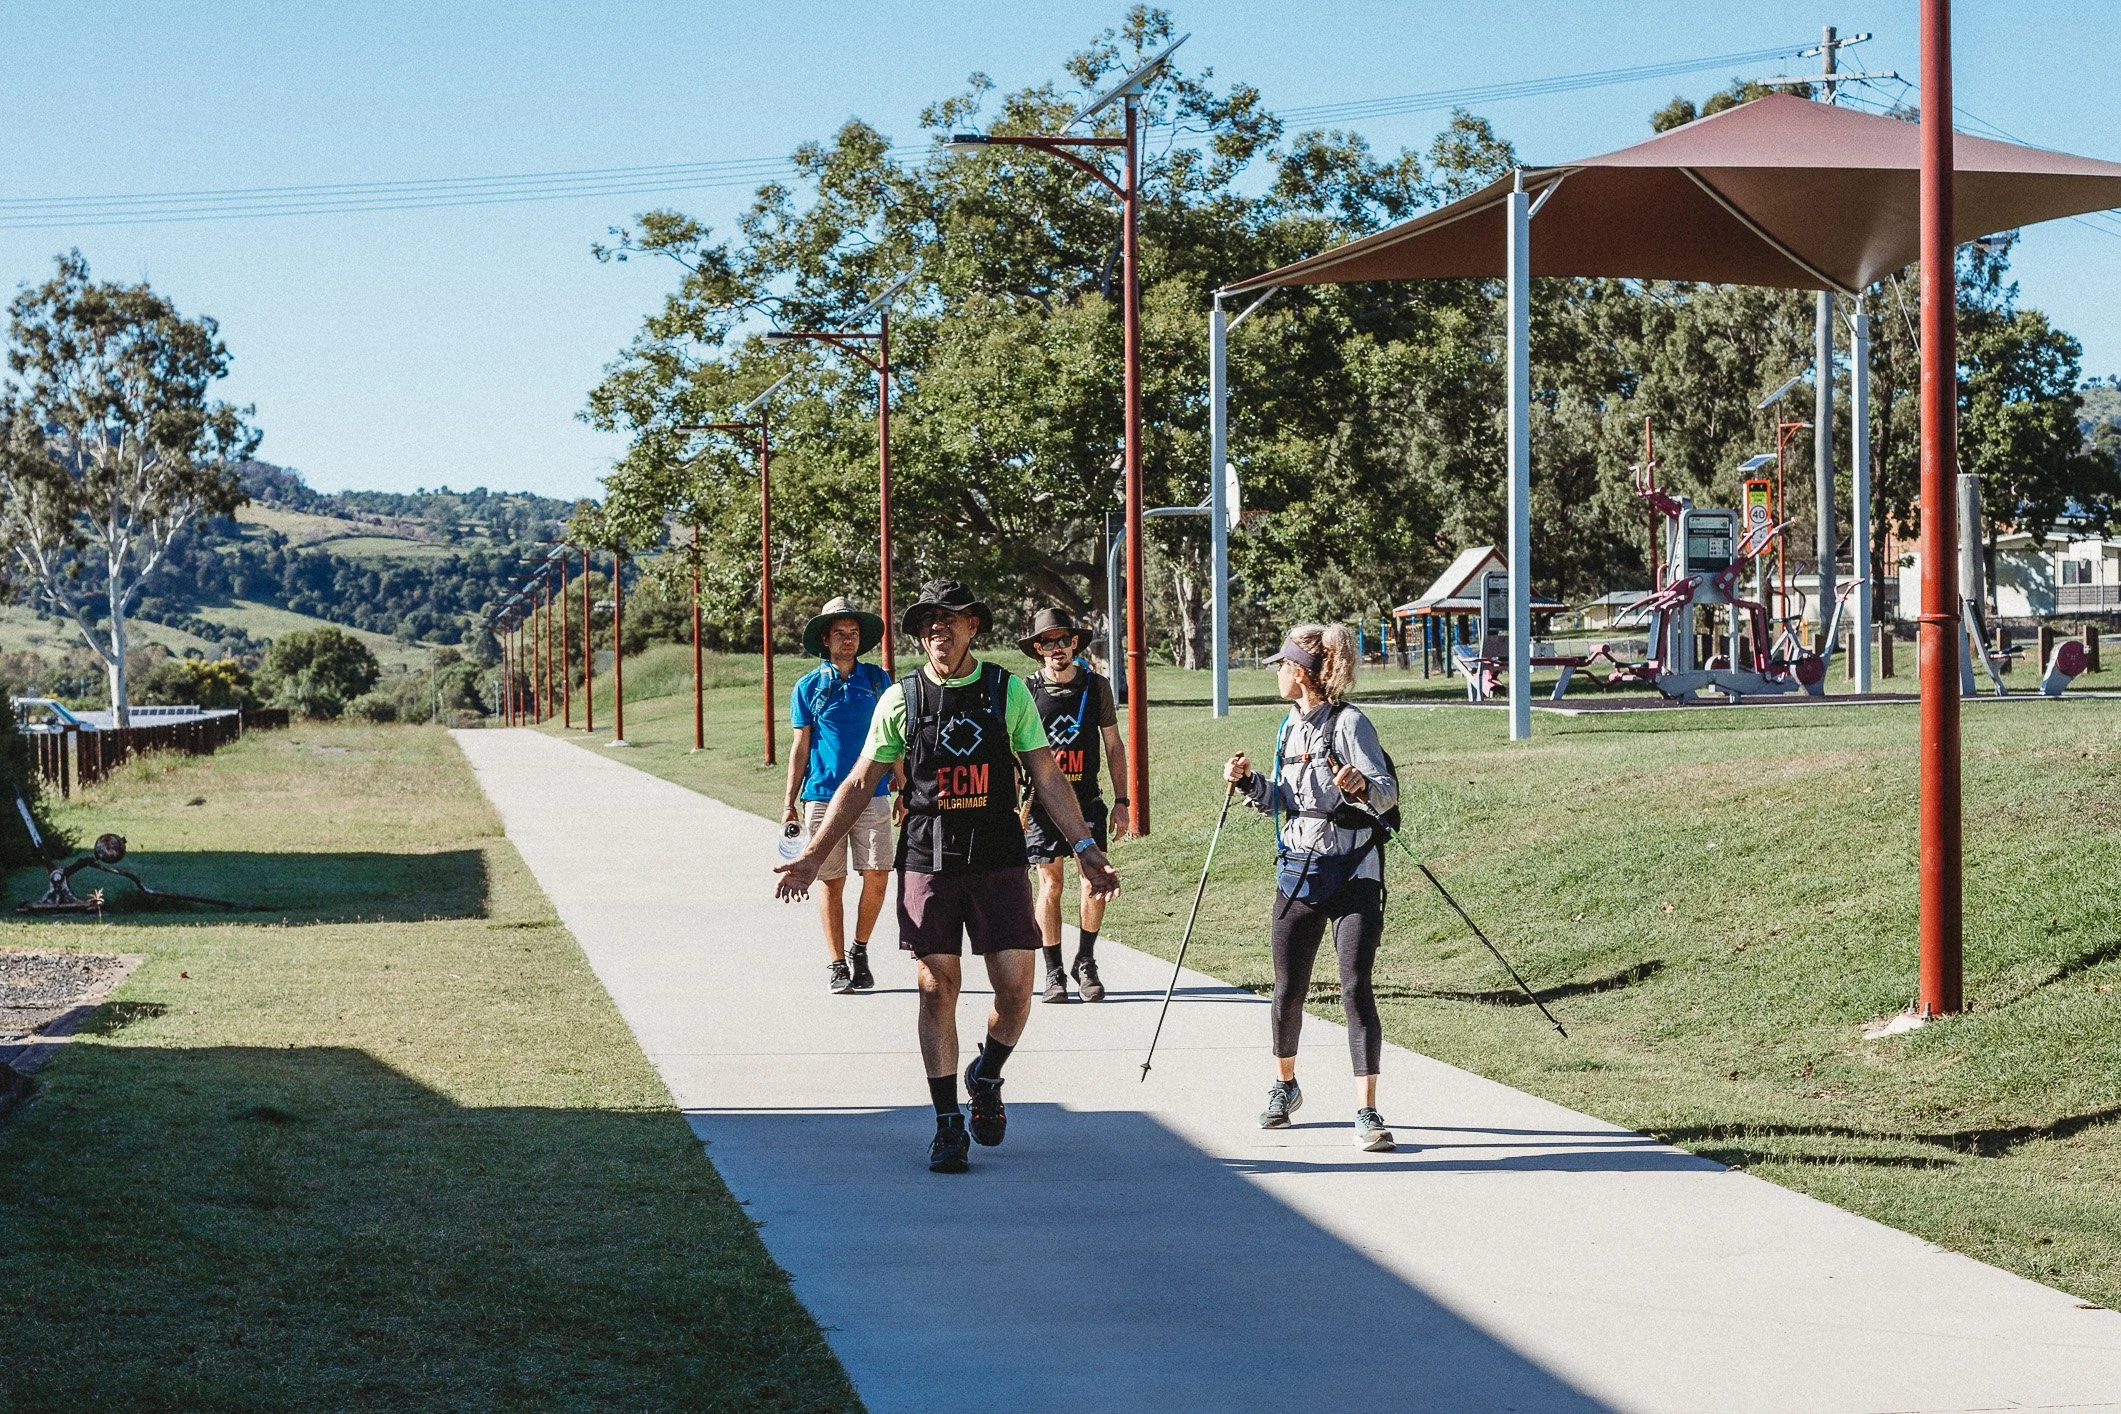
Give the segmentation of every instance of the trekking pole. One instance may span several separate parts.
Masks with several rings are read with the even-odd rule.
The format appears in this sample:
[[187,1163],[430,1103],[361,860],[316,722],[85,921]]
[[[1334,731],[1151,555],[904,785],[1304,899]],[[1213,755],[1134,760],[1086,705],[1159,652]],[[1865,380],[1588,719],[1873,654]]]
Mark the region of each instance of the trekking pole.
[[1141,1066],[1141,1081],[1145,1083],[1164,1021],[1171,1003],[1185,954],[1203,898],[1214,854],[1236,790],[1236,785],[1232,783],[1227,786],[1225,798],[1210,843],[1195,898],[1174,964],[1174,968],[1158,1018],[1147,1055]]
[[1504,968],[1518,987],[1563,1038],[1567,1040],[1567,1032],[1539,998],[1529,987],[1504,955],[1459,904],[1428,866],[1395,834],[1394,839],[1445,901]]

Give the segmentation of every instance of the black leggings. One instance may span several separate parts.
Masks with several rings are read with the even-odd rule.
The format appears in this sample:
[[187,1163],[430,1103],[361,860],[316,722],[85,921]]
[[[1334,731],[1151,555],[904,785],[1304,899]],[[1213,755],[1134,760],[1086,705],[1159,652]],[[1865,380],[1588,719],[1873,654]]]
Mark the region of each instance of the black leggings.
[[1378,880],[1352,879],[1324,904],[1299,902],[1278,894],[1271,935],[1275,982],[1272,1004],[1273,1054],[1278,1058],[1293,1058],[1297,1053],[1305,1002],[1316,958],[1330,922],[1338,959],[1342,1004],[1346,1017],[1351,1061],[1356,1076],[1376,1075],[1380,1068],[1382,1036],[1372,979],[1373,966],[1380,946],[1383,917],[1383,890]]

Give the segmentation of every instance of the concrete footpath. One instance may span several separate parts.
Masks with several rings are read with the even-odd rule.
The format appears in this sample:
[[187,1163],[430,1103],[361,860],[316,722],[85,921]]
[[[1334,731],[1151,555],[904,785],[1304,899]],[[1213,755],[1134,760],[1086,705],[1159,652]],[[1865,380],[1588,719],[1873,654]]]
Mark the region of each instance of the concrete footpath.
[[[912,968],[886,925],[875,942],[877,992],[829,996],[815,907],[773,901],[774,825],[623,765],[620,755],[518,730],[457,734],[507,831],[829,1340],[871,1410],[1359,1410],[1928,1411],[2121,1408],[2121,1315],[1406,1050],[1386,1048],[1380,1105],[1403,1147],[1377,1156],[1353,1148],[1344,1032],[1314,1018],[1304,1032],[1306,1106],[1290,1131],[1261,1132],[1255,1122],[1271,1075],[1263,1000],[1187,972],[1148,1083],[1138,1069],[1170,966],[1102,939],[1105,1004],[1037,1007],[1008,1071],[1009,1138],[960,1177],[926,1172],[931,1123],[914,1036]],[[632,855],[621,865],[582,823],[622,824]],[[963,1001],[962,1032],[977,1037],[984,991]]]

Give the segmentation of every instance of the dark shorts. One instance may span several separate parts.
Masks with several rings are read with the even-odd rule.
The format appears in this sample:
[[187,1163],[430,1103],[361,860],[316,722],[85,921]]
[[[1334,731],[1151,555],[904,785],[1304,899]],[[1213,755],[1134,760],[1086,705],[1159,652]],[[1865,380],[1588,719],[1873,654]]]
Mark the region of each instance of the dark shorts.
[[[1035,865],[1073,857],[1073,843],[1047,816],[1042,805],[1034,805],[1026,832],[1027,857]],[[1097,846],[1100,850],[1109,852],[1108,829],[1109,807],[1100,795],[1086,804],[1077,798]]]
[[897,912],[900,947],[918,956],[961,955],[967,935],[976,957],[1007,950],[1033,950],[1044,944],[1034,916],[1028,874],[1021,866],[988,871],[933,874],[904,870],[899,871]]

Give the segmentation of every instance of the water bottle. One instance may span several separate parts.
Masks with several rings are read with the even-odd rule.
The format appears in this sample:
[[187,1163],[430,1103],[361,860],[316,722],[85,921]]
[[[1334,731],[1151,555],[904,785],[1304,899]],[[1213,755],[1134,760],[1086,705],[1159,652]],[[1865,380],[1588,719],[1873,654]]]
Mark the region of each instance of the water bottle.
[[791,820],[784,823],[778,847],[780,857],[784,860],[794,860],[802,851],[804,843],[802,826],[799,821]]

